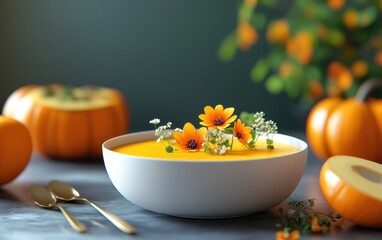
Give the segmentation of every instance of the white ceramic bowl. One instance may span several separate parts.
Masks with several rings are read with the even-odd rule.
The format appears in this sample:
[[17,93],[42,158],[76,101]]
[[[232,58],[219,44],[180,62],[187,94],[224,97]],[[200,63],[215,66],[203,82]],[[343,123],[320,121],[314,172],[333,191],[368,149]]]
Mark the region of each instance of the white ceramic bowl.
[[274,207],[286,199],[294,190],[298,184],[304,172],[307,158],[307,144],[299,139],[290,136],[279,134],[274,135],[274,141],[291,145],[298,148],[298,152],[283,156],[263,159],[250,160],[214,161],[208,160],[204,161],[196,160],[164,160],[133,156],[112,151],[115,147],[130,143],[153,139],[155,138],[153,131],[148,131],[128,134],[107,140],[102,146],[104,161],[108,175],[116,188],[124,197],[136,205],[148,210],[179,217],[198,218],[225,218],[246,215]]

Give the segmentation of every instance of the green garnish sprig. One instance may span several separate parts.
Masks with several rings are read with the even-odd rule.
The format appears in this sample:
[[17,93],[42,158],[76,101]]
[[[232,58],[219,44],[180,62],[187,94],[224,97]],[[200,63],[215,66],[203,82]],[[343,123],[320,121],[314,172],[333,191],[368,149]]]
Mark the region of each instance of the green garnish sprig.
[[150,119],[149,123],[154,125],[155,127],[155,136],[159,137],[157,139],[157,141],[158,143],[166,141],[167,143],[165,149],[166,151],[170,153],[174,151],[174,149],[171,142],[172,136],[172,129],[171,131],[172,122],[167,122],[167,124],[159,126],[157,125],[160,123],[160,119],[156,118],[151,120]]
[[334,212],[330,212],[327,214],[314,210],[315,203],[315,199],[309,199],[300,201],[292,200],[288,202],[288,206],[285,208],[280,207],[277,211],[280,217],[281,222],[276,224],[277,227],[282,228],[285,233],[289,233],[294,230],[298,230],[305,234],[310,233],[315,233],[324,232],[328,231],[331,226],[340,226],[343,222],[343,218],[338,214]]
[[265,120],[265,113],[263,112],[250,113],[246,112],[242,112],[239,118],[248,125],[251,126],[252,130],[251,133],[253,138],[250,146],[254,146],[260,137],[264,137],[266,141],[267,148],[270,149],[274,149],[273,140],[273,135],[277,133],[278,128],[276,123],[271,120]]
[[228,147],[232,146],[231,145],[230,141],[227,139],[225,135],[226,133],[220,130],[216,129],[214,130],[208,131],[207,135],[205,136],[203,144],[205,153],[210,153],[224,155],[226,152]]

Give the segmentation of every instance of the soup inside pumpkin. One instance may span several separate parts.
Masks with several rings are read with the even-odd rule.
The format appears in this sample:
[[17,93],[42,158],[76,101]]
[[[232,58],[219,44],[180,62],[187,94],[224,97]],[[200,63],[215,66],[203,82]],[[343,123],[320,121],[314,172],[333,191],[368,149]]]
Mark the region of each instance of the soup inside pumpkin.
[[165,149],[167,142],[159,143],[154,140],[150,140],[148,141],[143,141],[124,145],[114,148],[113,151],[134,156],[163,159],[180,160],[239,160],[260,159],[274,157],[291,154],[299,151],[299,149],[290,145],[276,142],[274,144],[275,149],[271,150],[267,149],[265,141],[258,140],[254,149],[248,149],[239,142],[240,141],[235,140],[232,151],[227,150],[227,152],[223,155],[210,154],[202,151],[192,152],[175,151],[171,153],[166,152]]

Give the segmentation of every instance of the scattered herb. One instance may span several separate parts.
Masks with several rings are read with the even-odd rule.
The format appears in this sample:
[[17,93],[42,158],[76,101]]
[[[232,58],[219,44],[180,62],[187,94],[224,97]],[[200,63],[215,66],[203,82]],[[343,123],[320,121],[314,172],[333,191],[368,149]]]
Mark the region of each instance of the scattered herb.
[[315,233],[326,232],[332,227],[336,227],[342,225],[343,219],[340,215],[334,212],[330,212],[327,214],[322,213],[314,210],[315,200],[313,199],[307,199],[309,200],[295,201],[289,201],[287,207],[285,208],[280,207],[277,211],[282,221],[275,226],[283,230],[277,231],[276,236],[277,240],[287,239],[292,240],[299,239],[300,235],[295,232],[301,232],[304,234],[311,233]]

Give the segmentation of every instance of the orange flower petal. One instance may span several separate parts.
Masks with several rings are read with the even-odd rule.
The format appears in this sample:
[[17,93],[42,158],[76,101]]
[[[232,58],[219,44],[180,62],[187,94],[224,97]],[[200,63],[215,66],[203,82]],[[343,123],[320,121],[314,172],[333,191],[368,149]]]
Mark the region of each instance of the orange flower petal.
[[196,131],[194,125],[189,122],[188,122],[184,125],[183,130],[183,132],[173,132],[173,136],[176,141],[175,145],[184,151],[196,151],[202,149],[203,147],[202,142],[203,144],[204,137],[207,133],[207,129],[206,128],[202,128]]
[[204,140],[204,136],[206,136],[208,131],[205,127],[203,127],[198,130],[197,131],[195,136],[195,140],[198,142],[203,142]]
[[289,238],[290,239],[296,240],[300,238],[300,234],[298,230],[295,230],[291,232]]
[[276,240],[296,240],[300,239],[300,234],[298,230],[294,230],[288,234],[287,235],[284,231],[280,230],[276,232]]
[[233,114],[234,108],[230,108],[224,109],[223,105],[220,104],[215,106],[215,109],[210,106],[206,106],[204,109],[205,114],[200,114],[199,117],[202,121],[200,124],[209,128],[210,129],[214,129],[218,128],[218,129],[222,130],[225,128],[238,117],[236,116],[230,116]]
[[214,118],[215,118],[215,110],[210,106],[206,106],[204,109],[204,111],[207,116],[207,117]]
[[205,122],[200,122],[199,124],[203,126],[208,127],[213,125],[213,123]]
[[228,108],[227,108],[223,110],[222,120],[223,119],[225,121],[232,115],[235,109],[232,107]]
[[223,105],[219,105],[221,104],[217,105],[216,104],[215,111],[215,118],[222,118],[222,120],[224,120],[223,117],[224,108]]
[[276,232],[276,240],[285,240],[286,239],[284,235],[284,231],[280,231],[282,230]]
[[216,128],[212,128],[210,129],[214,129],[218,128],[216,129],[223,130],[230,124],[222,124],[224,125],[216,126],[214,127]]
[[184,133],[178,132],[173,132],[172,134],[174,138],[177,142],[181,144],[185,144],[187,142],[183,134]]
[[[213,123],[213,119],[208,116],[205,114],[200,114],[198,117],[206,124],[207,124],[207,126],[210,125],[214,124]],[[202,125],[206,126],[206,125],[205,125],[201,123]]]
[[243,124],[239,118],[234,124],[234,136],[237,137],[240,142],[244,144],[247,144],[250,139],[252,138],[251,131],[251,127],[247,126],[246,127],[244,122]]
[[194,126],[194,125],[189,122],[187,122],[184,126],[183,131],[185,136],[194,136],[196,131],[195,127]]
[[225,121],[228,125],[234,121],[236,120],[237,116],[235,115],[233,116],[232,116],[226,120]]

